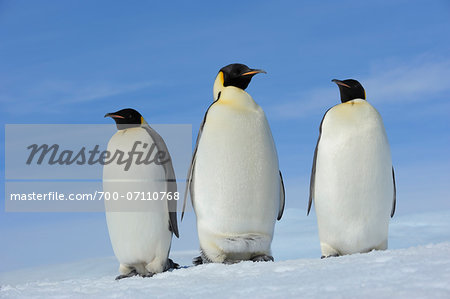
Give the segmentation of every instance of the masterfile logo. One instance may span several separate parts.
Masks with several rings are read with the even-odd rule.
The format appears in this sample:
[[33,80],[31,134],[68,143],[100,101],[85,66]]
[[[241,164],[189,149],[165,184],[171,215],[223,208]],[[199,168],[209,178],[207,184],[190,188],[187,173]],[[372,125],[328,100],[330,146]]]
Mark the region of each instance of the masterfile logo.
[[[141,211],[151,202],[166,200],[177,200],[182,197],[185,186],[186,173],[190,163],[192,148],[192,125],[178,124],[151,125],[163,138],[167,146],[169,153],[162,151],[154,144],[139,140],[133,140],[125,151],[107,149],[110,138],[118,132],[115,125],[77,125],[69,124],[49,125],[7,124],[5,128],[5,208],[6,212],[72,212],[105,211],[105,201],[114,202],[112,206],[115,211]],[[103,166],[108,165],[115,165],[118,172],[128,173],[134,169],[163,165],[171,160],[177,180],[177,192],[152,192],[152,190],[139,190],[133,187],[133,183],[145,181],[152,183],[148,177],[132,177],[125,179],[109,179],[107,183],[112,184],[119,190],[126,190],[126,192],[103,192]],[[165,179],[150,179],[158,182],[165,183]]]
[[153,163],[157,165],[162,165],[170,161],[170,154],[156,148],[156,144],[152,143],[150,147],[148,143],[138,141],[134,141],[131,151],[127,152],[119,150],[112,152],[107,150],[99,151],[100,145],[95,145],[93,149],[88,150],[83,146],[77,151],[70,149],[60,150],[60,146],[57,144],[50,145],[46,144],[39,145],[34,143],[26,148],[30,150],[30,154],[26,162],[29,166],[33,162],[39,165],[46,163],[53,165],[57,164],[62,165],[71,165],[73,164],[82,165],[86,164],[91,165],[97,164],[106,165],[113,163],[120,165],[124,165],[124,170],[128,171],[133,164],[138,165],[148,165]]

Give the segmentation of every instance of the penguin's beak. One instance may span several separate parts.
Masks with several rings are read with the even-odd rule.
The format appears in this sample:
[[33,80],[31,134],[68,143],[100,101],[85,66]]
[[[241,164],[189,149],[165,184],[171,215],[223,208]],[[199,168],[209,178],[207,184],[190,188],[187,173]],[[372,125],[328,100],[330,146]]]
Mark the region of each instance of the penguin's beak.
[[111,113],[108,113],[104,115],[105,118],[108,117],[114,118],[112,119],[119,118],[124,119],[125,117]]
[[241,76],[254,75],[260,73],[267,73],[266,71],[259,69],[251,69],[253,70],[244,73],[239,76]]
[[338,85],[343,86],[349,88],[350,88],[350,86],[344,83],[340,80],[336,79],[333,79],[332,82],[336,83]]

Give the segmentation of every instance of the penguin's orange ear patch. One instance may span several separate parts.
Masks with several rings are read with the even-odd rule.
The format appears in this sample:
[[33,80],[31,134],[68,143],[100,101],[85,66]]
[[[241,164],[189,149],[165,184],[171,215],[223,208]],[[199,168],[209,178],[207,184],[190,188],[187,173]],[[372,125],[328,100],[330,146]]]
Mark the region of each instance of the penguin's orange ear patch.
[[219,71],[218,75],[216,77],[213,87],[213,97],[214,101],[218,100],[220,92],[221,92],[224,87],[224,75],[222,71]]
[[223,87],[224,84],[224,76],[222,71],[220,71],[218,75],[219,82],[220,82]]
[[140,119],[141,124],[144,124],[145,122],[144,118],[141,116],[141,121]]

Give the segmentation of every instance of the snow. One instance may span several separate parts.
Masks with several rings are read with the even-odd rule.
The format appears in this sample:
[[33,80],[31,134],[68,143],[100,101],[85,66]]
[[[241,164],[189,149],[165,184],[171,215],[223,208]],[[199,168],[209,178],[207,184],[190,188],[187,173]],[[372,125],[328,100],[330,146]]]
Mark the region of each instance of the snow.
[[242,297],[270,297],[285,298],[289,296],[329,298],[384,298],[388,297],[403,298],[450,298],[450,211],[444,211],[394,217],[390,229],[390,249],[386,251],[374,251],[367,254],[358,254],[336,258],[320,259],[315,216],[305,217],[303,210],[288,209],[282,220],[277,225],[273,246],[273,251],[276,262],[261,263],[245,262],[233,265],[209,264],[195,267],[191,266],[191,260],[199,251],[175,251],[170,254],[173,259],[186,267],[149,278],[135,277],[114,282],[117,271],[117,263],[114,257],[85,260],[80,262],[43,267],[0,273],[0,297],[5,298],[32,297],[71,297],[88,298],[109,297],[114,298],[131,297],[135,298],[152,297],[196,297],[213,296],[217,298]]

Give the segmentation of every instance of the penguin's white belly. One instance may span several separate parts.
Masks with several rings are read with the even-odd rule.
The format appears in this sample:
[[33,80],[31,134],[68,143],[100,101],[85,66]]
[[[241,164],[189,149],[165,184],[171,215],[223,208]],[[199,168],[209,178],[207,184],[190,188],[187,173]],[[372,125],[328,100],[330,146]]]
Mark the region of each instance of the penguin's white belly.
[[368,251],[379,247],[387,241],[389,221],[393,198],[392,164],[389,146],[382,120],[377,111],[364,100],[355,100],[333,107],[327,114],[322,125],[322,131],[317,154],[315,188],[315,206],[322,249],[329,246],[341,254],[348,254]]
[[[111,212],[106,215],[109,233],[112,245],[115,255],[120,263],[131,266],[138,264],[146,265],[152,262],[156,257],[162,260],[166,259],[170,246],[170,242],[164,242],[164,240],[170,239],[171,235],[168,229],[168,217],[164,217],[158,212],[151,213],[147,212]],[[164,227],[160,224],[167,223]]]
[[[167,259],[172,236],[169,230],[169,220],[167,202],[161,200],[141,201],[142,197],[149,198],[149,193],[166,191],[165,174],[163,167],[155,164],[141,165],[132,164],[129,170],[125,171],[123,165],[112,163],[104,166],[103,175],[103,192],[120,197],[119,202],[105,201],[107,223],[111,242],[115,255],[122,265],[137,267],[138,272],[149,263],[164,264]],[[147,150],[154,142],[148,133],[143,128],[133,128],[119,131],[111,138],[107,150],[113,153],[119,150],[125,153],[130,151],[135,141],[141,141],[148,144]],[[134,202],[136,195],[140,204],[139,209],[128,210],[127,199],[131,193]],[[138,196],[136,192],[144,192]]]
[[[225,252],[254,251],[270,252],[270,244],[279,207],[280,185],[277,155],[271,132],[264,114],[259,106],[255,109],[247,110],[217,103],[210,108],[197,151],[196,162],[193,177],[193,185],[195,199],[194,206],[197,217],[197,222],[200,244],[204,250],[210,247],[218,247]],[[240,238],[246,239],[245,244],[238,244]],[[233,240],[229,244],[225,240]]]

